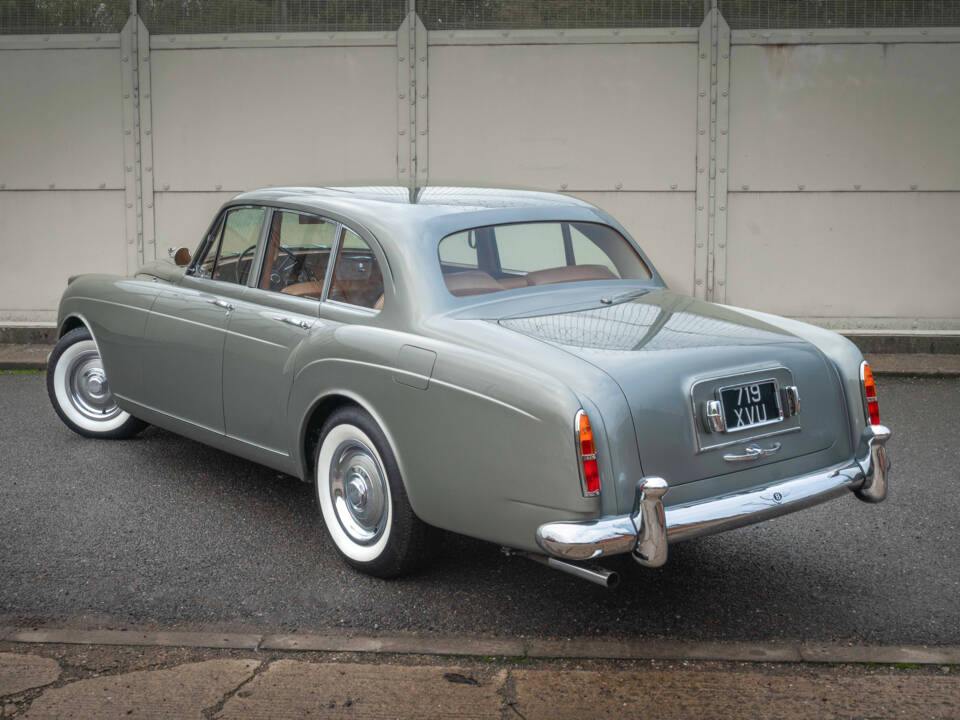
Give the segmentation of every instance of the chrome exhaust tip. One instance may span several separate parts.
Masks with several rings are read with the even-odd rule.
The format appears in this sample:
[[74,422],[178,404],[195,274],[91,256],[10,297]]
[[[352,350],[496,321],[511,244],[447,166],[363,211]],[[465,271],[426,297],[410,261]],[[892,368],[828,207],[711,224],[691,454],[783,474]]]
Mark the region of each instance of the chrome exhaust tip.
[[516,550],[504,547],[502,551],[509,556],[515,555],[525,557],[535,562],[601,586],[610,589],[617,587],[620,582],[620,573],[599,566],[589,567],[574,564],[555,558],[531,552]]

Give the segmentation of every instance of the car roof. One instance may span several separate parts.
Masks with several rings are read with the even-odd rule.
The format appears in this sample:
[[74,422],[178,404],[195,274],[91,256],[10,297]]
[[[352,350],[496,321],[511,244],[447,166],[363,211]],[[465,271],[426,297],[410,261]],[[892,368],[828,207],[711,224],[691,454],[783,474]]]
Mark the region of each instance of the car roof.
[[573,197],[556,193],[516,189],[465,187],[422,187],[415,191],[416,200],[411,202],[411,189],[400,186],[358,186],[354,187],[281,187],[260,189],[238,195],[234,200],[252,202],[289,202],[323,209],[333,202],[341,206],[348,205],[360,210],[385,203],[406,208],[410,215],[435,215],[441,209],[450,212],[468,212],[486,209],[505,208],[591,207],[588,203]]

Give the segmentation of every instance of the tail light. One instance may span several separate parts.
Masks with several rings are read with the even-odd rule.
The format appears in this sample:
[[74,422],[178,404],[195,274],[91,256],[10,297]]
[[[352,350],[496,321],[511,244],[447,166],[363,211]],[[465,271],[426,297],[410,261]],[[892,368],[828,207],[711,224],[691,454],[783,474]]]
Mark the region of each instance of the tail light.
[[595,496],[600,494],[600,486],[599,471],[593,434],[588,415],[581,409],[576,415],[575,423],[581,467],[581,479],[584,496]]
[[871,425],[879,425],[880,423],[878,396],[873,374],[869,364],[866,362],[862,362],[860,371],[863,394],[866,407],[867,416]]

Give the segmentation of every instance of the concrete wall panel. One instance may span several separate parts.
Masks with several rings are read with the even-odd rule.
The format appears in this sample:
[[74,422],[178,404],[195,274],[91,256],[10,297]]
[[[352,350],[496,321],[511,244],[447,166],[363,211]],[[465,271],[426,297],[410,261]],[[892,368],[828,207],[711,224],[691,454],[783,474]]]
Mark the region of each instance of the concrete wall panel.
[[47,189],[51,187],[76,189],[123,188],[123,172],[120,56],[118,49],[65,49],[61,50],[0,50],[0,183],[8,189]]
[[737,190],[746,184],[750,190],[845,190],[931,190],[960,189],[960,134],[957,123],[960,109],[960,44],[845,44],[836,45],[780,45],[734,46],[731,57],[730,124],[730,187]]
[[218,187],[237,191],[268,185],[393,182],[397,171],[395,48],[391,47],[314,47],[187,50],[153,50],[151,54],[153,101],[154,182],[157,189],[212,191]]
[[155,194],[156,231],[158,254],[165,258],[169,247],[187,247],[193,252],[197,247],[221,205],[233,197],[235,193],[180,193],[160,192]]
[[124,194],[122,190],[93,192],[0,192],[0,245],[3,257],[0,287],[0,319],[8,321],[52,321],[69,276],[85,273],[126,273],[126,245],[123,232]]
[[903,317],[905,329],[909,329],[908,318],[957,318],[960,313],[960,285],[957,281],[957,267],[960,257],[960,203],[956,193],[737,193],[730,196],[730,221],[727,275],[727,303],[780,314],[804,317]]
[[578,190],[668,190],[675,184],[680,190],[694,190],[697,104],[697,45],[677,43],[673,44],[471,46],[436,46],[429,49],[430,184],[477,184]]

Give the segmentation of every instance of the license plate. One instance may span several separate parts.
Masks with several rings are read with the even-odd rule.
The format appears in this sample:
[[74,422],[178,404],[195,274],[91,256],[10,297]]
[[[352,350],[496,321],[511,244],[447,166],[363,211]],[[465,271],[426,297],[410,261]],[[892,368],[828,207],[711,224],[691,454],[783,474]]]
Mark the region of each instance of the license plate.
[[721,388],[720,393],[727,433],[778,422],[783,419],[781,409],[777,384],[775,379],[747,384]]

